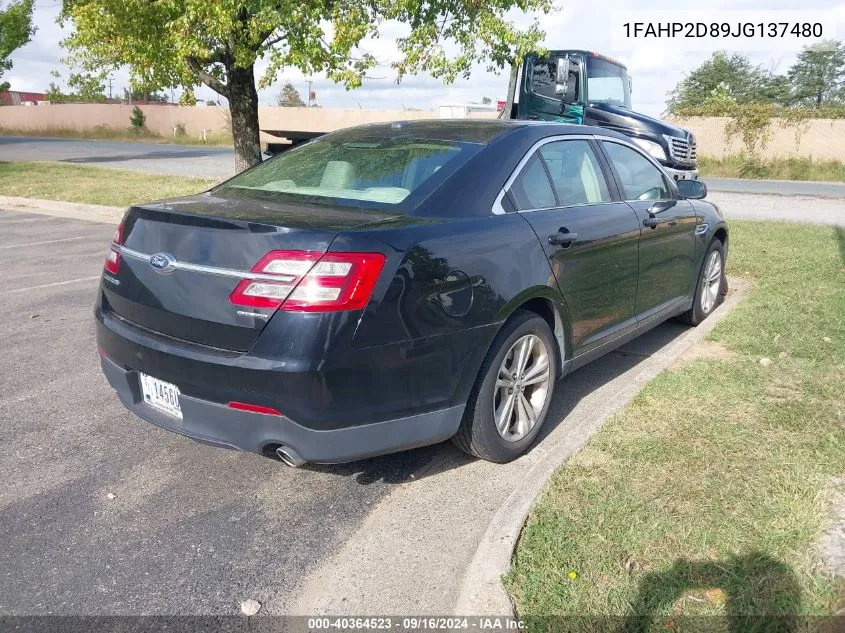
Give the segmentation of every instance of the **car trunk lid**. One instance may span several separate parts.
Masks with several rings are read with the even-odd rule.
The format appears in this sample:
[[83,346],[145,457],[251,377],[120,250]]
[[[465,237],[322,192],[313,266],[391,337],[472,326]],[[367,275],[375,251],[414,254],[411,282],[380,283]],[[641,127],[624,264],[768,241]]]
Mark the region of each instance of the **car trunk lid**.
[[233,305],[228,298],[241,280],[256,276],[249,270],[270,251],[291,250],[325,253],[336,235],[342,230],[389,219],[391,215],[375,211],[252,200],[224,198],[209,193],[185,198],[133,207],[126,214],[122,227],[121,257],[116,275],[106,271],[103,284],[105,307],[119,317],[145,329],[173,338],[228,350],[245,351],[251,347],[276,309]]

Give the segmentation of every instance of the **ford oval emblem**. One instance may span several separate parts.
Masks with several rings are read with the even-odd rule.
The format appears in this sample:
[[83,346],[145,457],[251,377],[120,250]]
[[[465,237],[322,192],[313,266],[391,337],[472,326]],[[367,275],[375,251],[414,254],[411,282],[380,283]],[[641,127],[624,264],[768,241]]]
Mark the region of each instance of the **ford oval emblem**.
[[150,266],[157,272],[161,274],[167,274],[171,273],[176,269],[177,261],[172,255],[165,253],[156,253],[151,256],[149,260]]

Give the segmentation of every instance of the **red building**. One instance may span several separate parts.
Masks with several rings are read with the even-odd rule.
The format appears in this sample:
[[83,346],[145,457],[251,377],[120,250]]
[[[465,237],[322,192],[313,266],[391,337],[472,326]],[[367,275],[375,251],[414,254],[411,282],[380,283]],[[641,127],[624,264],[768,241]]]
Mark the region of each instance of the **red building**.
[[0,92],[0,104],[5,105],[37,105],[38,102],[47,100],[44,93],[42,93],[15,91],[8,91],[4,92]]

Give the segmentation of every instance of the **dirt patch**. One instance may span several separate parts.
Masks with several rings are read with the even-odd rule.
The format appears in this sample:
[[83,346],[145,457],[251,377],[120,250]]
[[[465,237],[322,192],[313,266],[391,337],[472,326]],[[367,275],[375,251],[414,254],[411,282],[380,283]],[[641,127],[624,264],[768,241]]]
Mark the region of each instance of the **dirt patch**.
[[612,456],[605,452],[598,449],[588,446],[575,455],[570,460],[570,465],[574,467],[591,468],[595,468],[607,465],[613,460]]
[[713,341],[702,341],[693,346],[677,359],[670,367],[674,369],[681,367],[699,359],[726,361],[736,358],[736,354],[727,348],[724,344]]
[[819,543],[822,556],[826,566],[838,577],[845,580],[845,477],[836,477],[832,482],[832,492],[830,496],[832,503],[831,514],[834,522],[826,531]]

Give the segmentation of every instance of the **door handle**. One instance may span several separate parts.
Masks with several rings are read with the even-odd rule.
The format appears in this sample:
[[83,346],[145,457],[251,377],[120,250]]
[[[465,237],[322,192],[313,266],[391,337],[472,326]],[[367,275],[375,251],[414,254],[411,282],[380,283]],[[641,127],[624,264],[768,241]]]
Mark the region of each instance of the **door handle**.
[[566,247],[570,246],[577,238],[578,234],[573,232],[569,232],[565,230],[562,230],[548,237],[548,242],[550,245],[554,245]]
[[661,221],[658,217],[649,217],[643,220],[643,226],[652,228],[653,229],[657,227]]

